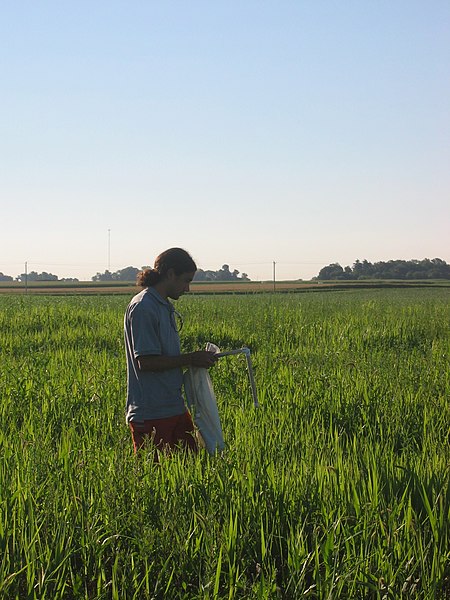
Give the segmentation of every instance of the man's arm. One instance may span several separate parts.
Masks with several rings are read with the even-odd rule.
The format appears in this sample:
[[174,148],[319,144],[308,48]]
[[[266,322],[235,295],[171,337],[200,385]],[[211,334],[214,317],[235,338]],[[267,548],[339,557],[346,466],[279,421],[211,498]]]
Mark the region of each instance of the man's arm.
[[175,356],[155,355],[141,356],[137,358],[137,364],[140,371],[162,371],[170,369],[187,367],[191,366],[205,368],[209,368],[213,366],[218,359],[213,352],[203,351],[195,351],[197,352],[187,353]]

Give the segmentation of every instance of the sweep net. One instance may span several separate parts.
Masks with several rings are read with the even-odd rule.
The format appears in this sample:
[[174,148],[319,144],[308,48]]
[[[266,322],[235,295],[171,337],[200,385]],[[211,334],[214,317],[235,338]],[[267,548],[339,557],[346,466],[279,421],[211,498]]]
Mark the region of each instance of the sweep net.
[[184,386],[187,402],[195,423],[198,428],[203,439],[207,450],[211,454],[223,450],[225,446],[217,404],[212,384],[208,371],[204,368],[191,367],[184,373]]

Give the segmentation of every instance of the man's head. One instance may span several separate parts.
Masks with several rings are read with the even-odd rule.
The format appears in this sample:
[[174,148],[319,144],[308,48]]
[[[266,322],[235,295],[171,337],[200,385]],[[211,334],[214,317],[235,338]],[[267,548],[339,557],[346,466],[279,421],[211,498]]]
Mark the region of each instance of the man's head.
[[183,294],[189,291],[189,285],[195,274],[197,267],[194,261],[188,252],[180,248],[171,248],[161,253],[155,260],[153,269],[147,269],[139,273],[137,283],[144,287],[154,286],[163,297],[177,299]]

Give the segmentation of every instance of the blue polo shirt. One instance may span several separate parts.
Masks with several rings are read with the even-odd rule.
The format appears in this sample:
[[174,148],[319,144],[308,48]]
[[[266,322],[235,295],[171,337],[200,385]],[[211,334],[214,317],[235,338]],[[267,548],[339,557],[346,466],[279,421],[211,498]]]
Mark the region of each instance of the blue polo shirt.
[[127,363],[127,393],[126,416],[127,422],[170,417],[183,414],[186,410],[182,393],[183,376],[181,367],[157,372],[139,371],[136,359],[141,356],[154,355],[176,356],[180,354],[180,342],[175,319],[175,310],[172,304],[161,297],[152,286],[134,296],[127,308],[124,319],[124,332]]

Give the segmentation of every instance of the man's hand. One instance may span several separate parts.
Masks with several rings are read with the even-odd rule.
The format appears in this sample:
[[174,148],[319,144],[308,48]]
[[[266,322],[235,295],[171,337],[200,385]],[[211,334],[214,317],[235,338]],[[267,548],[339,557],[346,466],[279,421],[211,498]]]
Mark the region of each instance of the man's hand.
[[190,358],[190,365],[194,367],[206,368],[210,368],[217,362],[218,358],[214,352],[204,351],[197,351],[189,354]]

